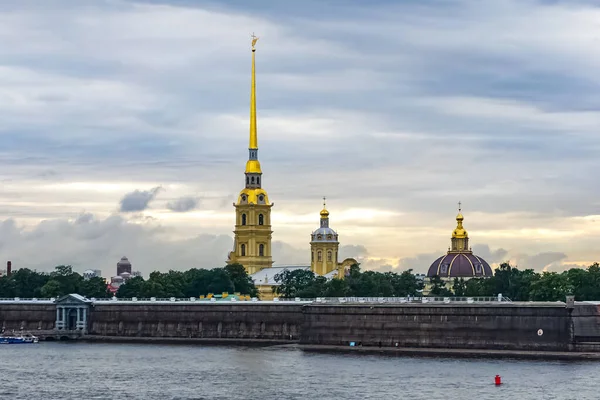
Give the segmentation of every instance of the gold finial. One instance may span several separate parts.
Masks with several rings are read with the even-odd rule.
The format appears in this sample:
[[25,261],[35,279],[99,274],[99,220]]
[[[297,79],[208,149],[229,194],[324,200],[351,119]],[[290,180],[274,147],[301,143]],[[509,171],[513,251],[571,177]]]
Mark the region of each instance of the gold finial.
[[455,238],[464,238],[468,237],[468,233],[467,232],[464,228],[463,226],[463,222],[464,218],[462,214],[462,204],[459,200],[458,205],[458,213],[456,217],[457,225],[456,229],[453,232],[452,237]]
[[255,45],[259,38],[260,37],[255,36],[254,32],[251,36],[252,40],[252,51],[255,51]]
[[326,197],[323,197],[323,208],[321,212],[320,213],[321,218],[328,218],[329,214],[328,210],[326,208]]

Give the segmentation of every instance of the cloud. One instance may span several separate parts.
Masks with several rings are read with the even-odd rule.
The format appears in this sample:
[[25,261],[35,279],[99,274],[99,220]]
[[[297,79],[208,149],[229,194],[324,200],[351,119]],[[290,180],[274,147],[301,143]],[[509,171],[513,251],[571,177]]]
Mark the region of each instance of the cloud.
[[533,269],[539,272],[551,266],[555,266],[568,258],[566,254],[559,252],[544,252],[539,254],[531,255],[524,255],[522,254],[515,256],[515,263],[519,268],[524,269]]
[[195,197],[185,196],[187,197],[182,197],[175,200],[167,203],[166,206],[169,210],[176,212],[186,212],[190,211],[194,209],[199,205],[200,199]]
[[506,249],[500,248],[492,251],[488,244],[476,244],[472,246],[473,253],[486,260],[490,265],[497,264],[501,263],[507,260],[508,251]]
[[151,189],[146,191],[136,190],[123,196],[123,197],[120,201],[120,212],[135,212],[142,211],[148,208],[151,201],[155,198],[158,193],[162,188],[160,187],[155,187]]
[[[144,211],[142,216],[123,214],[126,223],[156,223],[168,230],[172,242],[199,235],[231,235],[234,213],[231,204],[244,186],[244,166],[247,158],[249,69],[248,31],[261,35],[257,52],[258,125],[263,184],[273,202],[274,242],[282,242],[276,262],[307,263],[308,234],[317,227],[320,198],[326,194],[333,224],[343,244],[353,243],[368,249],[361,262],[364,268],[413,268],[422,272],[448,245],[456,204],[461,199],[474,250],[494,264],[517,254],[569,253],[560,265],[598,260],[600,189],[592,172],[600,168],[596,127],[600,121],[600,57],[597,48],[597,21],[600,9],[585,1],[392,2],[380,0],[366,4],[353,0],[343,7],[310,0],[301,6],[289,1],[267,6],[232,1],[225,4],[170,0],[101,2],[57,0],[44,7],[26,2],[0,6],[0,58],[0,112],[1,219],[13,219],[18,226],[35,231],[43,220],[68,220],[85,211],[102,220],[110,217],[118,203],[123,211]],[[170,197],[149,207],[155,195],[137,188],[155,188],[161,185]],[[177,202],[197,192],[203,207],[180,212],[192,203]],[[523,260],[539,268],[545,260]]]

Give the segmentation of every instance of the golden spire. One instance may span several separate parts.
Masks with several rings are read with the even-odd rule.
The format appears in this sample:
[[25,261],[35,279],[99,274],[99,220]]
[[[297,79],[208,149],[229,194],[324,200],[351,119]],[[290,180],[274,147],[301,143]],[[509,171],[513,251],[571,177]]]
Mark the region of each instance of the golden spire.
[[461,202],[458,203],[459,208],[458,209],[458,213],[456,217],[457,224],[457,228],[453,231],[452,236],[452,238],[465,238],[469,237],[467,232],[463,227],[462,223],[463,223],[464,218],[461,212],[462,211],[461,206]]
[[256,107],[256,93],[255,70],[255,45],[258,39],[253,32],[252,36],[252,65],[251,88],[250,111],[250,134],[249,149],[258,149],[257,136],[257,130]]
[[253,33],[252,36],[252,45],[251,49],[252,53],[251,82],[250,114],[250,125],[249,148],[249,160],[247,161],[245,174],[262,174],[260,163],[258,160],[258,151],[257,128],[256,103],[256,93],[255,70],[255,45],[258,39]]
[[323,197],[323,208],[321,212],[320,213],[321,218],[323,219],[328,218],[329,214],[328,210],[326,208],[326,197]]

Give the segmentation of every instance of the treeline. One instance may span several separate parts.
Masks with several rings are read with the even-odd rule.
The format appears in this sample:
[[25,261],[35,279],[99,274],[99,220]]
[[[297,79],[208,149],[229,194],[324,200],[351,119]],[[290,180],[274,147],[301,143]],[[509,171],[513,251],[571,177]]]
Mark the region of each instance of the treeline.
[[[245,295],[256,296],[258,291],[242,265],[236,264],[210,270],[202,269],[192,269],[185,271],[154,272],[150,274],[149,279],[145,280],[141,277],[130,278],[127,282],[119,287],[116,296],[122,298],[138,297],[143,298],[156,297],[160,298],[173,297],[197,297],[211,293],[218,294],[225,292],[233,293],[238,292]],[[0,277],[0,298],[45,298],[58,297],[72,293],[77,293],[89,298],[103,298],[112,297],[103,278],[97,277],[86,280],[78,273],[73,271],[71,266],[56,266],[54,271],[50,273],[41,273],[24,268],[16,270],[9,276]]]
[[349,297],[393,297],[420,296],[420,292],[423,288],[423,283],[409,270],[400,273],[368,271],[361,272],[360,267],[356,264],[351,266],[348,276],[344,279],[333,279],[328,281],[323,277],[315,274],[309,270],[286,270],[279,274],[275,275],[274,279],[280,285],[273,287],[274,292],[283,298]]
[[109,297],[106,284],[103,278],[97,277],[88,280],[84,280],[83,276],[73,271],[70,265],[56,266],[54,271],[50,273],[40,273],[26,268],[22,268],[15,271],[9,276],[4,276],[0,277],[0,298],[12,298],[16,297],[25,298],[44,298],[59,297],[66,294],[73,293],[77,293],[90,298],[92,297],[99,298]]
[[462,279],[454,279],[449,290],[440,279],[435,276],[431,281],[430,295],[441,296],[466,296],[470,297],[485,296],[495,296],[500,293],[514,301],[565,301],[566,296],[573,295],[577,301],[600,300],[600,267],[597,262],[584,269],[578,268],[573,268],[560,273],[554,272],[546,272],[538,273],[531,269],[520,270],[507,263],[503,263],[496,269],[493,277],[466,280]]
[[[574,295],[577,301],[600,300],[600,265],[596,263],[584,269],[574,268],[561,273],[553,272],[538,273],[530,269],[519,270],[508,263],[502,263],[491,278],[455,279],[447,284],[437,276],[425,282],[419,280],[410,269],[401,273],[368,271],[361,271],[358,265],[353,265],[345,279],[327,279],[308,270],[287,270],[274,276],[279,285],[273,287],[274,292],[281,298],[350,297],[394,297],[421,296],[426,282],[430,296],[449,296],[492,297],[500,293],[514,301],[564,301],[567,295]],[[234,264],[209,270],[196,268],[185,271],[152,272],[147,280],[141,277],[133,277],[120,287],[115,295],[120,298],[137,298],[197,297],[211,293],[236,292],[258,298],[258,290],[242,265]],[[43,298],[58,297],[71,293],[78,293],[89,298],[101,298],[112,297],[103,278],[97,277],[86,280],[69,266],[60,265],[52,273],[41,273],[24,268],[16,270],[9,276],[0,277],[0,298]]]
[[224,292],[233,293],[238,292],[243,295],[257,296],[258,292],[252,280],[242,265],[238,264],[231,264],[222,268],[206,269],[192,269],[185,271],[170,271],[163,273],[156,271],[151,273],[147,281],[140,277],[131,278],[119,288],[116,296],[120,298],[130,298],[134,297],[143,298],[155,297],[160,298],[177,297],[175,298],[197,297],[211,293],[220,294]]

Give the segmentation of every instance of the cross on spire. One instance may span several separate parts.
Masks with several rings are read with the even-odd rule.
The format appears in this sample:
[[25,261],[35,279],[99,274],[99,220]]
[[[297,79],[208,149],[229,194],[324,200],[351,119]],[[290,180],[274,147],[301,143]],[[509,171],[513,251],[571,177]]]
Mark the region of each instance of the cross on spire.
[[461,204],[462,204],[459,200],[458,205],[458,209],[460,213],[461,211]]
[[325,209],[326,205],[326,197],[323,197],[323,206]]

